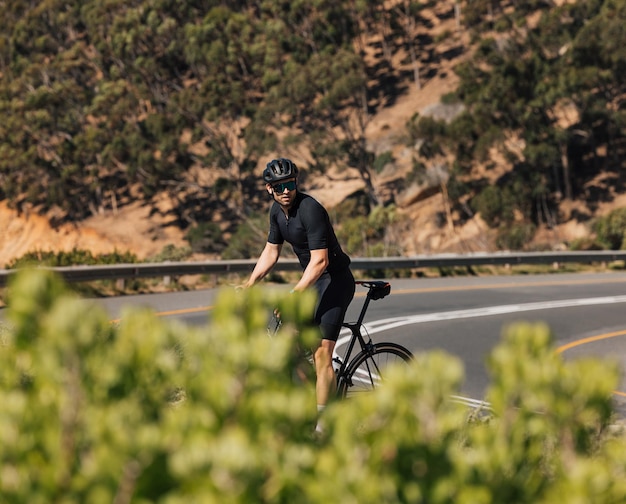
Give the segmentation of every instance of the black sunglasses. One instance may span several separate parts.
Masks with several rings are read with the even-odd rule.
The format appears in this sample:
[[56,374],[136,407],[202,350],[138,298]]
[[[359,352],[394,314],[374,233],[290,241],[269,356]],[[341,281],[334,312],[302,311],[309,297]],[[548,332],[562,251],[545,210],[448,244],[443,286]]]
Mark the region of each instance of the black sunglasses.
[[294,181],[288,181],[290,182],[279,183],[272,185],[272,189],[277,193],[282,194],[286,188],[288,191],[292,191],[296,189],[296,182]]

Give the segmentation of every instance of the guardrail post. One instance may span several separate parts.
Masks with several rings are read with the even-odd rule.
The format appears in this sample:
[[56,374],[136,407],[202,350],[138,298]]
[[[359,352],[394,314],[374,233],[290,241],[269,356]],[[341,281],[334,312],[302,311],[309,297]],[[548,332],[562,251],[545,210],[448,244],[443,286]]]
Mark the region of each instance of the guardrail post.
[[117,278],[115,282],[115,286],[118,291],[123,291],[125,287],[125,279],[123,278]]

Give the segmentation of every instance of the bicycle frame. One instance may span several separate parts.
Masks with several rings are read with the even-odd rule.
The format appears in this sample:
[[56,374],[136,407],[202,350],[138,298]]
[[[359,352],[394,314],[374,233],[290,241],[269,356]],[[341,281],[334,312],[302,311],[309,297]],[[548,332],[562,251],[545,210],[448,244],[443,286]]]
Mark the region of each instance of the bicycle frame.
[[345,371],[351,359],[352,353],[357,342],[358,342],[362,351],[366,351],[372,347],[372,342],[370,337],[368,335],[368,341],[365,340],[361,331],[362,324],[368,307],[371,300],[371,288],[368,292],[357,321],[352,323],[346,322],[342,322],[342,327],[349,329],[351,333],[351,337],[346,351],[343,358],[334,357],[332,361],[340,360],[340,366],[336,373],[337,375],[337,384],[339,385],[345,378]]

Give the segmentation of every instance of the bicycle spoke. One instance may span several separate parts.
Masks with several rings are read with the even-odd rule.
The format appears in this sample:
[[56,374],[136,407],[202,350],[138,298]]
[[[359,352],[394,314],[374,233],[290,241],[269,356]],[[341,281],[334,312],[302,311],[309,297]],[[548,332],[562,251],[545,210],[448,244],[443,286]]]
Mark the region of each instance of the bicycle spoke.
[[384,381],[384,377],[387,367],[399,363],[407,363],[412,357],[409,351],[398,345],[391,343],[379,343],[370,350],[357,355],[350,364],[346,372],[347,380],[344,380],[339,391],[341,396],[352,395],[362,392],[369,392],[378,388]]
[[373,374],[369,369],[365,370],[358,368],[352,378],[353,381],[358,381],[362,383],[371,385],[373,387],[380,383],[382,379],[380,374]]

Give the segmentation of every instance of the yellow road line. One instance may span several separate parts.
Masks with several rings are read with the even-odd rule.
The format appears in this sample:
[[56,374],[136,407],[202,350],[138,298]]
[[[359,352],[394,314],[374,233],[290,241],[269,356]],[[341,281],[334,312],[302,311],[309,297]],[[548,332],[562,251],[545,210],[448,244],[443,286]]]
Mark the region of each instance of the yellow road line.
[[[626,330],[622,330],[609,333],[602,334],[574,341],[567,344],[561,346],[557,348],[557,353],[561,353],[572,348],[577,347],[582,345],[615,337],[622,336],[626,335]],[[613,394],[621,396],[626,398],[626,392],[618,391],[614,390]]]
[[597,341],[601,341],[602,340],[620,336],[626,335],[626,330],[623,330],[614,332],[602,334],[577,340],[561,346],[557,348],[557,352],[561,353],[572,348]]
[[[155,314],[160,317],[168,316],[173,315],[179,315],[193,313],[212,310],[213,306],[211,305],[207,306],[172,310],[160,312],[156,312]],[[120,319],[113,319],[109,321],[112,323],[116,323],[120,321]]]
[[180,309],[173,310],[161,312],[158,312],[159,317],[160,316],[179,315],[183,314],[194,313],[211,310],[214,307],[209,305],[210,306],[205,306],[192,308]]

